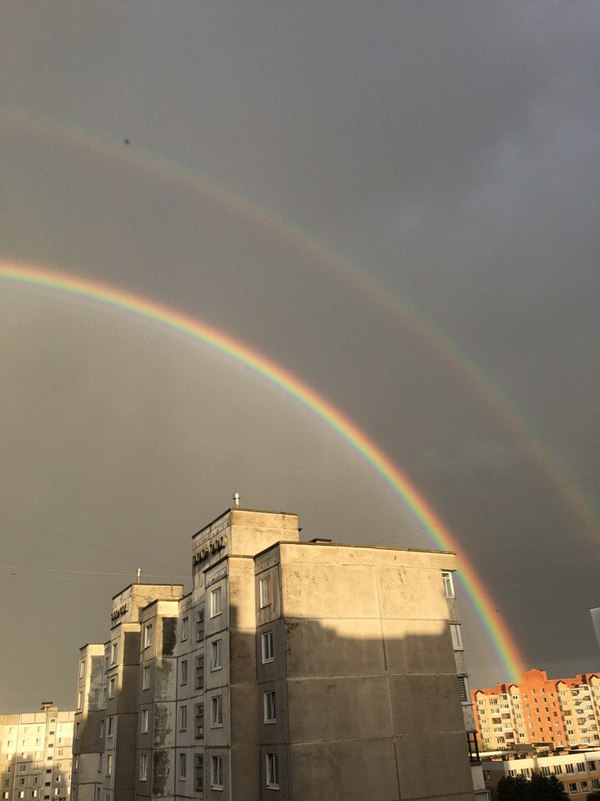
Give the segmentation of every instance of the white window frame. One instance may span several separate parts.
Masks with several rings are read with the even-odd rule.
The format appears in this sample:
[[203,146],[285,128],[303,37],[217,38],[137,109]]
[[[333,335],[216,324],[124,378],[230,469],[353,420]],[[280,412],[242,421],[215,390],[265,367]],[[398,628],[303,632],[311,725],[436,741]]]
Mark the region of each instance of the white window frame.
[[112,769],[113,757],[112,753],[108,752],[106,756],[106,776],[110,777],[111,775],[112,777]]
[[153,642],[153,623],[147,623],[144,628],[144,648],[148,648],[152,646]]
[[151,669],[150,665],[144,665],[142,669],[142,690],[144,691],[150,689],[151,681],[150,682]]
[[461,625],[458,623],[450,623],[449,625],[452,642],[453,647],[454,651],[463,651],[464,649],[461,630]]
[[185,686],[188,682],[189,675],[188,666],[188,659],[183,659],[180,663],[180,684]]
[[272,577],[270,574],[259,580],[259,608],[261,609],[266,608],[272,605],[272,588],[273,586]]
[[218,638],[218,639],[211,641],[211,663],[210,668],[211,672],[217,671],[223,668],[222,653],[222,638]]
[[442,578],[444,591],[444,595],[446,598],[453,599],[456,597],[455,594],[452,572],[448,571],[442,571]]
[[148,754],[140,754],[139,771],[139,777],[140,781],[148,781]]
[[189,617],[187,616],[182,619],[181,624],[181,641],[187,641],[189,634]]
[[263,692],[263,719],[265,724],[272,724],[276,722],[277,718],[277,698],[275,690],[268,690]]
[[222,695],[216,695],[211,697],[211,728],[219,728],[223,726],[223,712]]
[[181,704],[179,707],[179,732],[187,732],[188,718],[187,713],[188,709],[186,704]]
[[210,596],[210,614],[211,618],[217,617],[218,615],[222,614],[223,607],[222,602],[222,587],[220,586],[212,590]]
[[268,753],[265,755],[266,771],[266,785],[268,789],[280,789],[279,776],[279,755],[275,753]]
[[274,634],[272,629],[261,634],[261,649],[262,663],[265,664],[270,663],[274,661]]
[[112,642],[111,645],[111,664],[116,664],[117,660],[118,648],[118,643],[116,642]]
[[149,732],[149,708],[142,708],[141,713],[141,724],[140,733],[144,734]]
[[117,677],[113,676],[108,679],[108,698],[110,699],[114,698],[115,694],[116,682],[116,678]]
[[113,737],[114,733],[114,716],[108,716],[106,719],[106,729],[107,735],[106,733],[107,738],[112,737]]
[[222,790],[224,786],[224,760],[223,756],[211,756],[211,789]]
[[185,780],[187,777],[187,756],[186,752],[178,752],[178,780]]

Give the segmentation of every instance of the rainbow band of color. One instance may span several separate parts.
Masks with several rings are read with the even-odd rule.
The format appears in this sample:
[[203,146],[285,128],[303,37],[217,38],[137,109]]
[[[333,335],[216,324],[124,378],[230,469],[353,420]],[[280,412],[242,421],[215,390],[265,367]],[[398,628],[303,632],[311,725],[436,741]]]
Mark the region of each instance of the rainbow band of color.
[[535,431],[488,376],[435,326],[432,320],[426,319],[422,311],[411,307],[406,298],[399,299],[387,288],[365,273],[314,235],[275,211],[238,192],[233,192],[204,177],[191,173],[189,167],[166,159],[162,155],[145,150],[137,145],[133,149],[103,138],[99,134],[21,110],[4,108],[0,125],[17,128],[20,137],[29,134],[52,139],[83,150],[93,157],[117,161],[129,169],[140,170],[165,184],[171,184],[178,192],[187,191],[264,232],[269,236],[310,257],[312,262],[354,288],[427,348],[475,395],[480,397],[493,411],[505,428],[529,453],[558,489],[570,487],[565,496],[570,509],[576,513],[581,528],[590,533],[596,541],[600,533],[598,514],[581,489],[570,480],[569,472]]
[[494,650],[511,680],[518,681],[524,672],[524,659],[506,624],[497,612],[494,602],[472,564],[448,528],[438,517],[422,495],[389,456],[354,423],[326,399],[291,373],[257,351],[248,347],[224,332],[180,312],[155,302],[111,286],[47,268],[4,261],[0,263],[0,280],[50,289],[65,294],[90,300],[123,310],[194,338],[230,357],[279,387],[315,414],[357,451],[391,487],[421,523],[426,527],[431,538],[442,549],[456,551],[460,562],[460,574],[467,593],[489,637]]

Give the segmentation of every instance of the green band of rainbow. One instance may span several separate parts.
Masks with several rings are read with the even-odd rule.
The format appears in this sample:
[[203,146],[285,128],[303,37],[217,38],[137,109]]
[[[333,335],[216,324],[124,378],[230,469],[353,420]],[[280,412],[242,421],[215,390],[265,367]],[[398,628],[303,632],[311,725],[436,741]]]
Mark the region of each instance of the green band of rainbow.
[[437,516],[426,500],[389,456],[354,423],[327,400],[297,377],[268,358],[225,333],[194,318],[143,297],[98,282],[46,268],[21,263],[2,261],[0,265],[0,279],[19,284],[47,288],[61,293],[102,303],[125,311],[183,333],[210,346],[240,363],[279,387],[309,409],[334,430],[361,455],[393,489],[427,530],[436,545],[456,552],[460,561],[460,572],[466,591],[482,622],[496,654],[512,681],[519,681],[524,671],[524,661],[516,643],[474,567],[448,528]]
[[551,451],[544,439],[513,405],[489,375],[485,375],[469,357],[425,316],[422,310],[412,307],[405,297],[399,298],[387,288],[316,236],[277,212],[238,192],[233,192],[202,176],[191,172],[190,168],[136,145],[134,149],[119,144],[96,131],[84,130],[71,123],[41,117],[25,110],[3,108],[0,126],[15,129],[21,137],[25,135],[38,136],[79,149],[88,156],[119,163],[128,169],[139,171],[180,192],[187,191],[242,221],[263,231],[270,237],[309,257],[312,263],[355,288],[357,292],[379,308],[413,338],[429,349],[471,393],[479,397],[493,411],[504,427],[529,454],[557,489],[569,487],[563,493],[565,501],[577,518],[579,527],[597,541],[600,531],[598,513],[580,486],[574,486],[568,469]]

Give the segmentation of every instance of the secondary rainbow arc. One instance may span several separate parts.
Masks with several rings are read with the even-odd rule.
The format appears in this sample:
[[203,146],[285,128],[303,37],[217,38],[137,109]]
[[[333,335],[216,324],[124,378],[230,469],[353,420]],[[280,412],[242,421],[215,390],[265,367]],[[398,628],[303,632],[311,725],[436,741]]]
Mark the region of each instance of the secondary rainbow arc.
[[506,429],[526,448],[555,485],[568,487],[568,502],[587,531],[594,537],[600,536],[600,526],[597,513],[580,487],[570,486],[569,474],[534,429],[514,407],[497,385],[487,376],[420,311],[413,309],[404,297],[401,301],[386,287],[373,278],[365,275],[360,269],[315,236],[276,212],[239,193],[235,193],[192,172],[182,165],[151,152],[115,144],[94,133],[22,110],[4,109],[2,125],[15,126],[23,130],[66,141],[99,156],[119,161],[134,169],[141,169],[161,180],[201,195],[205,199],[300,250],[356,288],[438,357],[449,369],[486,402]]
[[438,517],[425,498],[412,483],[407,476],[377,444],[349,418],[315,390],[289,371],[256,350],[237,340],[230,335],[195,318],[154,301],[112,286],[46,267],[16,262],[0,261],[0,280],[17,285],[44,288],[69,296],[89,300],[128,312],[189,336],[208,345],[258,374],[283,390],[315,414],[354,448],[389,485],[425,527],[430,538],[441,548],[456,551],[460,561],[460,574],[468,596],[481,620],[495,653],[511,680],[519,680],[524,671],[524,659],[506,623],[496,610],[496,605],[472,563],[450,530]]

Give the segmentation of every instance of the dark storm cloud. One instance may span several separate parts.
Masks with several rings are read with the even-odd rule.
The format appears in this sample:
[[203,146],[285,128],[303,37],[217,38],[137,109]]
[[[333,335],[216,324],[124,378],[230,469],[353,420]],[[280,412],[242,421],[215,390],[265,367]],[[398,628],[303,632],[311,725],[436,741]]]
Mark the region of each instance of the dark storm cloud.
[[[598,279],[600,10],[597,4],[456,2],[270,4],[129,2],[27,4],[4,0],[3,95],[8,106],[122,146],[127,153],[151,152],[275,210],[339,252],[423,316],[516,408],[572,478],[597,474]],[[544,493],[558,478],[511,427],[509,406],[491,407],[444,355],[432,350],[299,244],[149,171],[46,134],[33,123],[4,130],[2,242],[6,256],[51,263],[144,293],[218,324],[287,365],[352,415],[406,470],[467,547],[531,662],[557,673],[590,669],[598,663],[586,607],[596,605],[597,535],[584,528],[566,489]],[[431,542],[374,474],[338,440],[289,401],[235,367],[134,321],[15,290],[3,294],[1,351],[3,387],[2,535],[6,558],[23,565],[36,548],[45,567],[133,572],[147,548],[145,570],[188,571],[187,535],[226,505],[234,488],[253,506],[297,508],[306,532],[371,543],[395,534],[399,545],[427,545]],[[51,680],[62,703],[70,704],[75,648],[106,633],[106,604],[123,579],[98,578],[88,615],[78,614],[76,574],[62,583],[43,574],[8,576],[5,593],[25,599],[14,635],[48,602],[65,643]],[[49,690],[39,669],[10,664],[0,706],[32,706]],[[469,658],[476,682],[502,680],[472,612],[463,600]],[[50,649],[58,633],[39,624],[35,635]],[[581,485],[591,500],[598,497],[598,481],[590,478]],[[56,532],[84,540],[60,540]]]

